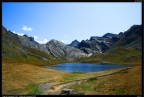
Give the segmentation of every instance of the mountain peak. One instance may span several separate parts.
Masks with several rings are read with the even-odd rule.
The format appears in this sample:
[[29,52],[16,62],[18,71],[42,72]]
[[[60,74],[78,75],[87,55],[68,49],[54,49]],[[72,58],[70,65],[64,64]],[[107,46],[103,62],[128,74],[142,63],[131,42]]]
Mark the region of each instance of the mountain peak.
[[62,45],[66,45],[64,43],[55,39],[51,39],[50,41],[45,44],[49,44]]
[[71,42],[79,42],[79,41],[75,39],[75,40]]
[[109,33],[109,32],[105,34],[101,37],[106,38],[111,38],[116,36],[118,34]]
[[80,42],[79,41],[75,39],[73,42],[72,40],[72,42],[69,46],[77,47],[78,46]]

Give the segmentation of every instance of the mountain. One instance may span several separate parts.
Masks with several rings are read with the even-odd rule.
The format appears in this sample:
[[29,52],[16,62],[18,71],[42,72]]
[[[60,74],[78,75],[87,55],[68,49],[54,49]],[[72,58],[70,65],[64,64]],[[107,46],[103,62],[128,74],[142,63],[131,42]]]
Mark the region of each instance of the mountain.
[[83,51],[73,47],[65,45],[65,44],[59,41],[53,39],[51,40],[47,43],[46,44],[47,49],[48,49],[51,54],[52,55],[57,58],[61,58],[64,57],[69,60],[73,60],[73,59],[87,56],[88,55],[83,52]]
[[17,62],[32,63],[36,65],[37,64],[45,64],[49,65],[47,64],[57,63],[63,60],[55,60],[54,57],[47,53],[48,52],[40,49],[44,47],[43,46],[34,41],[32,37],[28,37],[27,35],[21,36],[18,35],[11,32],[12,31],[7,31],[7,29],[3,27],[2,28],[2,60],[6,62]]
[[34,37],[29,37],[26,35],[22,35],[24,36],[18,36],[20,42],[23,46],[33,48],[44,52],[48,54],[50,54],[50,53],[47,49],[45,44],[40,44],[35,41],[34,42]]
[[94,54],[106,52],[108,50],[112,48],[119,47],[130,48],[134,48],[141,49],[142,43],[142,26],[140,25],[133,25],[131,28],[124,32],[120,32],[117,36],[117,34],[107,33],[101,37],[95,36],[90,37],[90,39],[88,40],[83,40],[79,43],[78,48],[84,51],[85,53],[90,54],[90,53]]
[[133,25],[131,28],[124,32],[120,32],[118,35],[110,33],[107,33],[101,37],[93,36],[88,40],[83,40],[80,42],[76,40],[72,41],[73,42],[69,45],[67,45],[59,41],[53,39],[48,42],[45,44],[40,44],[35,41],[33,37],[29,37],[26,35],[20,36],[10,31],[6,31],[8,30],[2,26],[2,54],[3,60],[14,60],[18,59],[18,60],[30,62],[32,61],[37,62],[42,61],[50,63],[53,63],[57,61],[68,60],[73,60],[78,58],[92,56],[90,55],[96,54],[103,53],[112,48],[120,47],[129,48],[134,48],[141,49],[142,47],[142,25]]
[[[54,59],[62,59],[73,60],[73,59],[87,56],[88,55],[81,50],[70,46],[68,46],[63,43],[59,41],[55,40],[54,39],[45,44],[40,44],[35,41],[33,37],[29,37],[26,35],[20,36],[10,31],[7,31],[3,26],[2,28],[2,53],[4,58],[13,58],[18,57],[22,59],[23,57],[23,55],[26,59],[31,57],[35,59],[36,60],[45,60],[43,61]],[[37,54],[40,53],[42,54]],[[50,58],[52,59],[49,59]]]
[[123,33],[120,33],[115,37],[119,40],[112,46],[115,47],[121,47],[130,48],[134,48],[141,49],[142,47],[142,25],[133,25],[133,26],[129,28],[131,29],[129,29]]
[[69,46],[78,47],[78,46],[80,42],[77,40],[75,40],[70,43],[72,44],[69,44]]
[[105,34],[105,35],[101,37],[95,36],[90,37],[90,39],[88,40],[83,40],[79,43],[78,48],[82,50],[86,53],[91,54],[89,53],[93,54],[102,53],[106,51],[110,48],[111,48],[111,47],[114,42],[112,38],[117,34],[106,33],[108,34]]
[[98,38],[99,39],[95,39],[91,40],[93,39],[87,40],[82,40],[78,46],[78,48],[82,50],[86,53],[90,54],[90,53],[94,54],[99,53],[103,53],[104,52],[111,47],[111,43],[106,40],[108,39],[104,39]]
[[116,36],[118,34],[107,33],[101,37],[106,38],[111,38]]

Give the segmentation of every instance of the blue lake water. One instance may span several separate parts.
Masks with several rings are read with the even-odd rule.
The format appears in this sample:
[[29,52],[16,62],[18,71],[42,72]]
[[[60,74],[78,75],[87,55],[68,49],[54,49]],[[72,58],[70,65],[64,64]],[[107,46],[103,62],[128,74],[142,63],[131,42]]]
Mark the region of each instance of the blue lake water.
[[49,66],[45,66],[48,68],[61,71],[66,72],[96,72],[105,70],[112,69],[120,68],[129,67],[125,65],[111,64],[94,64],[80,63],[63,63],[65,64],[60,64]]

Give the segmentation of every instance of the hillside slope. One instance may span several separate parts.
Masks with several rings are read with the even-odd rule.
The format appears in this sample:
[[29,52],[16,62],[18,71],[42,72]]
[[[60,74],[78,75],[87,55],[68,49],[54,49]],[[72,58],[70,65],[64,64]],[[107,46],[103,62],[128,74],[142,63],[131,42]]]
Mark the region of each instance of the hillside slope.
[[34,65],[39,64],[43,64],[47,65],[59,63],[67,61],[66,59],[57,59],[57,60],[51,55],[47,53],[50,53],[46,50],[44,48],[41,44],[39,44],[33,40],[32,41],[31,37],[24,36],[20,36],[11,32],[12,31],[7,31],[3,26],[2,29],[2,61],[5,62],[16,62],[25,63],[36,64]]

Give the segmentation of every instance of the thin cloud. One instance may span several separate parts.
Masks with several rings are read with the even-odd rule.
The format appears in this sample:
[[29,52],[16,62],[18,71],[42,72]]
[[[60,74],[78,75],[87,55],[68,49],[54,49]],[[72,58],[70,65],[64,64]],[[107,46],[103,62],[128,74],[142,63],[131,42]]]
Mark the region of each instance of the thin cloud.
[[12,32],[18,35],[23,36],[24,34],[22,33],[18,33],[14,31]]
[[46,38],[42,41],[36,40],[38,43],[43,44],[47,43],[48,41]]
[[27,31],[32,31],[32,28],[25,26],[23,26],[22,30]]

